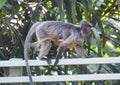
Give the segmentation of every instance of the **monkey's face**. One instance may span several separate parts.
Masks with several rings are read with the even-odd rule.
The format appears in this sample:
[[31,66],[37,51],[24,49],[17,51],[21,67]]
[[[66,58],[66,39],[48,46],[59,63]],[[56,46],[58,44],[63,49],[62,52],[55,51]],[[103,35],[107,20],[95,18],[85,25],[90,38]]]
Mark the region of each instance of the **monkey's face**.
[[93,25],[85,20],[82,20],[80,24],[80,28],[81,28],[85,36],[86,35],[90,35],[92,32],[91,28],[92,26]]
[[92,32],[91,28],[92,26],[88,24],[86,24],[86,25],[83,29],[83,33],[86,35],[90,35]]
[[91,27],[87,27],[86,31],[87,35],[90,35],[92,32]]

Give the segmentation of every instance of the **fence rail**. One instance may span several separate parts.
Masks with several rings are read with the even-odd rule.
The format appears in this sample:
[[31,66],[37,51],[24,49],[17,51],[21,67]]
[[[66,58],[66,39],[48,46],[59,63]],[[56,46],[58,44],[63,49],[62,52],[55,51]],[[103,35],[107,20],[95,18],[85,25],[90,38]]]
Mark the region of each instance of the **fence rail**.
[[[70,75],[63,75],[47,76],[33,76],[34,83],[35,82],[51,82],[55,81],[53,82],[60,81],[85,81],[100,80],[120,80],[120,73],[110,73],[106,74],[86,74]],[[120,63],[120,57],[111,57],[109,58],[86,58],[88,59],[82,58],[66,59],[60,59],[60,61],[58,65],[76,65],[91,64],[116,64]],[[29,82],[29,78],[26,76],[9,77],[11,76],[7,77],[0,77],[0,83],[18,83]],[[24,60],[17,60],[13,61],[0,61],[0,67],[22,67],[26,65]],[[46,66],[49,65],[45,62],[47,61],[37,60],[29,60],[30,67],[31,66]],[[55,60],[52,60],[52,64],[51,64],[52,66]]]
[[[120,57],[111,57],[109,58],[80,58],[66,59],[60,59],[59,63],[57,64],[60,65],[76,65],[83,64],[81,65],[86,64],[109,64],[116,63],[120,63]],[[10,61],[5,60],[7,61],[0,61],[0,67],[13,67],[16,66],[14,67],[25,66],[26,65],[24,60],[20,60]],[[48,65],[46,61],[40,60],[29,60],[30,67],[31,66],[47,66]],[[55,61],[53,58],[51,66],[52,65],[53,65]]]
[[[66,75],[52,76],[34,76],[33,79],[34,82],[50,82],[65,81],[89,81],[104,80],[120,80],[120,73],[117,73],[113,74],[89,74],[75,75]],[[23,76],[21,77],[4,77],[0,78],[0,83],[20,83],[21,81],[21,83],[25,82],[29,82],[29,78],[27,76]]]

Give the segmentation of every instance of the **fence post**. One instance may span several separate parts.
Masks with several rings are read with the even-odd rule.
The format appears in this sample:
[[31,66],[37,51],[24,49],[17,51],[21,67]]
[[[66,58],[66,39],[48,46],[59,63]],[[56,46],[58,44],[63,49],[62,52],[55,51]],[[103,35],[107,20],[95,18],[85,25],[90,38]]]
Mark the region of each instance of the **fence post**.
[[[21,67],[10,67],[9,70],[9,76],[12,77],[18,76],[22,76],[22,72],[23,68]],[[21,58],[12,58],[8,61],[13,61],[14,64],[14,61],[19,61],[23,59]],[[19,83],[11,83],[13,84],[9,84],[12,85],[23,85]]]

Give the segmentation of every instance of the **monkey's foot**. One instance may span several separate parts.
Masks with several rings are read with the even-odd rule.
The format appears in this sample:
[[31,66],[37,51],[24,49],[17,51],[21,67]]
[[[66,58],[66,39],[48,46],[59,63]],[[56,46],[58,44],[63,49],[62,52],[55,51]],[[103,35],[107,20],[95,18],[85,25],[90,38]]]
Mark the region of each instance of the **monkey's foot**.
[[58,64],[59,60],[56,59],[54,65],[55,66]]
[[89,58],[90,57],[86,55],[85,58]]
[[47,61],[47,62],[50,66],[52,62],[51,63],[51,58],[41,58],[41,60],[43,60]]
[[33,56],[34,54],[34,47],[32,46],[30,46],[30,55]]

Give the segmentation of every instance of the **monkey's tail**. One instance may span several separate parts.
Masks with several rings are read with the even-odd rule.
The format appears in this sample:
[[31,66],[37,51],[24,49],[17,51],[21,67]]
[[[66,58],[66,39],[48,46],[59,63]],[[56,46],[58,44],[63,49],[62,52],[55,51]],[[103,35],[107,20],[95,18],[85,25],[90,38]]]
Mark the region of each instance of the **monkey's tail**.
[[34,24],[33,25],[28,32],[27,37],[26,35],[25,45],[26,43],[28,47],[29,42],[31,37],[35,31],[37,27],[37,26],[41,24],[41,22],[37,22]]
[[34,32],[35,32],[36,28],[40,23],[41,22],[38,22],[34,24],[30,29],[30,30],[27,35],[26,38],[24,45],[24,58],[26,63],[26,67],[27,73],[29,77],[30,83],[30,85],[34,85],[33,78],[32,80],[32,75],[30,69],[29,62],[28,61],[29,57],[28,59],[27,47],[28,48],[30,43],[29,42],[30,39]]

